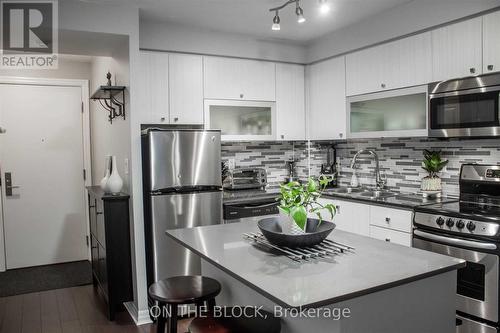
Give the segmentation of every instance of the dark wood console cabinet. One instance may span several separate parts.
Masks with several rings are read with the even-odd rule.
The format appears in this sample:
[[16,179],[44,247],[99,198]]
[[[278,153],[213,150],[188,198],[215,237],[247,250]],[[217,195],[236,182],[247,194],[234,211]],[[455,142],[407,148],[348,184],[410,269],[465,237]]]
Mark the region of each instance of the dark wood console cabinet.
[[87,187],[89,200],[90,234],[91,257],[94,287],[98,288],[103,296],[108,306],[108,314],[110,321],[114,320],[116,311],[121,308],[123,303],[133,300],[132,266],[131,259],[130,225],[129,210],[129,195],[122,193],[115,195],[105,194],[99,186]]

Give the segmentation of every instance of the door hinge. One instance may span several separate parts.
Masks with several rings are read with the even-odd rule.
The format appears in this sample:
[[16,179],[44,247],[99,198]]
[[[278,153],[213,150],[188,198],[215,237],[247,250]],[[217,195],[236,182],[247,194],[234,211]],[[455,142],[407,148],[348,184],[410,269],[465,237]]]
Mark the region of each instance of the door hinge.
[[83,169],[83,180],[86,181],[86,169]]
[[86,244],[88,248],[89,246],[89,236],[87,235],[85,236],[86,240]]
[[82,100],[81,105],[81,112],[84,113],[84,103]]

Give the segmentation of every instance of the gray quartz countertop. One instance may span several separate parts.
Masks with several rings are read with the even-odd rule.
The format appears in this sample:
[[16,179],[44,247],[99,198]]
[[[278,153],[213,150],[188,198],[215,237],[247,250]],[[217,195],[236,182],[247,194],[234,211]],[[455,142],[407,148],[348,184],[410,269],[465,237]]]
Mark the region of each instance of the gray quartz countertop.
[[340,194],[330,190],[326,190],[323,195],[324,198],[335,198],[340,200],[344,200],[363,203],[372,205],[398,208],[402,209],[411,210],[415,207],[445,202],[458,201],[457,197],[446,196],[439,198],[424,198],[419,194],[411,194],[397,193],[393,196],[384,198],[364,198],[355,194]]
[[[326,189],[323,195],[324,198],[332,198],[374,205],[391,207],[410,210],[418,206],[434,204],[443,202],[458,201],[457,197],[451,197],[444,196],[441,198],[423,198],[421,194],[398,193],[394,191],[394,196],[383,198],[373,198],[363,197],[356,194],[340,193],[338,190],[343,188],[337,188],[333,189]],[[234,204],[249,203],[272,200],[277,198],[279,195],[279,189],[273,188],[272,189],[260,190],[224,190],[223,200],[225,204]]]
[[318,307],[328,305],[404,284],[460,268],[466,264],[463,260],[381,241],[335,229],[328,238],[355,248],[355,253],[340,254],[333,259],[319,259],[306,262],[296,262],[286,257],[255,246],[251,241],[243,238],[243,233],[258,232],[258,225],[244,222],[229,224],[208,226],[167,231],[167,235],[199,255],[204,259],[279,305],[286,307]]

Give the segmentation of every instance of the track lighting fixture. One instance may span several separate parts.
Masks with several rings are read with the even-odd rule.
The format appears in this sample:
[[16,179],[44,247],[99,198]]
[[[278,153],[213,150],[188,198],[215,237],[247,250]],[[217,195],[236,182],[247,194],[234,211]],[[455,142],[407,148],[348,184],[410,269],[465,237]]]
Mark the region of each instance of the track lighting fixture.
[[300,6],[299,1],[297,1],[296,4],[296,11],[297,19],[298,23],[302,23],[306,21],[306,20],[303,14],[303,10]]
[[279,13],[277,10],[273,19],[272,30],[275,31],[279,31],[280,29],[280,20]]
[[298,23],[302,23],[306,21],[306,20],[303,14],[303,10],[300,6],[300,0],[289,0],[282,5],[278,7],[272,8],[268,11],[275,12],[275,17],[274,15],[273,21],[272,30],[276,30],[274,31],[280,30],[280,23],[279,10],[280,10],[291,4],[295,3],[296,7],[295,12],[297,16],[297,21]]
[[319,0],[320,7],[319,8],[321,14],[327,14],[330,10],[330,5],[328,4],[328,0]]

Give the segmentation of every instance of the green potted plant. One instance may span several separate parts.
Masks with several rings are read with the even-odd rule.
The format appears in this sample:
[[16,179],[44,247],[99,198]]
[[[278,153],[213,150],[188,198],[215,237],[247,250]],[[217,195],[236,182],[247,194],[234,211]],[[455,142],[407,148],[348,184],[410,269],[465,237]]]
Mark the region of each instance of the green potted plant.
[[321,196],[328,183],[332,181],[334,177],[321,176],[317,181],[311,178],[303,185],[296,181],[293,181],[280,186],[280,195],[278,199],[281,202],[279,208],[282,213],[288,216],[291,223],[291,228],[292,232],[304,233],[307,229],[308,215],[310,213],[315,215],[319,221],[316,226],[316,230],[323,220],[322,215],[322,211],[328,212],[333,220],[336,213],[336,207],[331,204],[322,204],[317,201]]
[[422,179],[421,190],[429,192],[429,191],[436,192],[442,190],[442,182],[439,174],[444,167],[448,164],[448,160],[443,160],[441,156],[441,151],[436,151],[424,150],[423,155],[424,155],[424,159],[422,163],[422,168],[428,172],[428,176],[427,176]]

